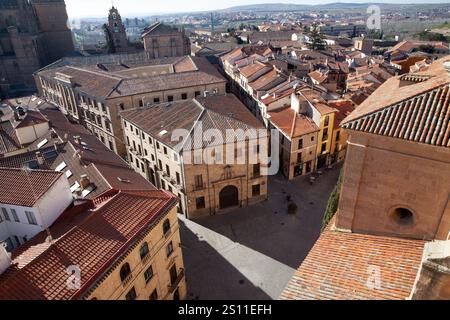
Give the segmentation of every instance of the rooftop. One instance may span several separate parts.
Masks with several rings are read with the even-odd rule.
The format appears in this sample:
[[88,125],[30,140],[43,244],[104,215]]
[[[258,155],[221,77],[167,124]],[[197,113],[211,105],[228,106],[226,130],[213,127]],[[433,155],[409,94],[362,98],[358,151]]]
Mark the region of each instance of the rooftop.
[[412,141],[450,148],[450,74],[444,67],[444,62],[450,62],[450,57],[446,57],[436,61],[422,71],[413,74],[394,77],[389,79],[383,84],[346,118],[343,122],[345,128]]
[[[127,192],[112,191],[95,201],[96,205],[92,202],[88,201],[67,209],[49,229],[52,235],[52,242],[47,242],[47,232],[42,232],[12,253],[13,265],[0,276],[0,300],[59,300],[82,299],[91,287],[102,280],[110,269],[114,267],[115,261],[126,253],[139,240],[143,233],[148,231],[177,204],[177,198],[163,191]],[[72,265],[82,266],[81,281],[81,287],[77,290],[71,290],[67,285],[67,267]]]
[[37,73],[45,78],[70,77],[70,81],[76,85],[80,91],[84,92],[93,96],[107,99],[144,93],[175,89],[200,85],[219,83],[223,83],[226,81],[220,74],[217,69],[208,62],[206,58],[185,56],[180,58],[172,58],[156,59],[156,61],[144,61],[131,67],[125,63],[121,63],[119,69],[116,64],[112,69],[108,63],[84,66],[67,65],[43,70]]
[[270,112],[269,113],[271,123],[279,128],[287,137],[292,138],[300,137],[304,135],[319,131],[319,129],[312,119],[304,115],[296,113],[294,110],[289,107],[280,109]]
[[6,168],[0,167],[0,203],[5,204],[29,207],[33,207],[36,202],[45,194],[62,175],[60,172],[40,170],[25,170],[18,168]]
[[[421,264],[423,249],[426,242],[419,240],[412,240],[334,231],[329,227],[322,234],[281,295],[281,299],[290,300],[403,300],[409,297],[414,285],[419,268]],[[369,277],[375,277],[378,273],[380,277],[379,288],[376,280]]]
[[[195,126],[202,126],[203,130],[212,129],[218,129],[225,134],[227,129],[242,129],[261,128],[262,126],[246,107],[232,94],[221,95],[202,97],[195,99],[178,101],[124,111],[120,114],[125,120],[135,125],[145,132],[159,141],[169,146],[173,147],[179,144],[179,140],[172,142],[172,134],[174,130],[181,129],[191,132]],[[194,138],[194,148],[200,148],[204,146],[197,145]],[[164,130],[165,134],[161,135]]]

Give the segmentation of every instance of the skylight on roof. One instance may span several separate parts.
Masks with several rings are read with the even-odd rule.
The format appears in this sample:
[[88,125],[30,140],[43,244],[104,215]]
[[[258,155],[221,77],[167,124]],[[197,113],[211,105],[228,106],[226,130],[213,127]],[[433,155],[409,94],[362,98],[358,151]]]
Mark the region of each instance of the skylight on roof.
[[60,172],[65,168],[67,167],[67,164],[64,162],[62,162],[62,163],[58,165],[55,169],[55,171]]
[[92,184],[87,187],[87,188],[82,191],[81,196],[84,198],[88,195],[94,190],[95,190],[96,186],[93,184]]
[[68,172],[67,170],[65,174],[66,176],[66,178],[71,178],[69,177],[73,176],[73,174],[69,168]]
[[77,182],[75,182],[70,188],[70,190],[72,193],[76,191],[76,190],[80,188],[80,184]]
[[40,142],[37,146],[38,149],[42,148],[42,147],[49,142],[47,141],[49,140],[45,139],[44,140]]
[[37,100],[37,97],[34,97],[30,100],[33,102]]
[[160,131],[158,135],[162,137],[163,136],[169,132],[166,130],[162,130],[161,133]]

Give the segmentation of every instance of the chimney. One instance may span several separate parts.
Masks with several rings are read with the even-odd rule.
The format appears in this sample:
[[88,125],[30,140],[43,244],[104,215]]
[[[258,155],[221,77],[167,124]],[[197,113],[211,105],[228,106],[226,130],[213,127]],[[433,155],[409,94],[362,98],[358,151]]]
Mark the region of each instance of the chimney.
[[6,246],[7,248],[6,242],[0,242],[0,275],[4,273],[10,266],[12,261],[11,260],[11,256],[9,252],[7,251]]
[[81,145],[81,137],[79,136],[74,136],[74,140],[76,144]]
[[84,190],[90,186],[90,184],[91,184],[89,179],[87,175],[85,174],[83,175],[81,175],[80,182],[81,189]]
[[42,152],[38,151],[34,154],[36,155],[36,159],[38,163],[39,166],[43,166],[44,164],[44,158],[41,153]]

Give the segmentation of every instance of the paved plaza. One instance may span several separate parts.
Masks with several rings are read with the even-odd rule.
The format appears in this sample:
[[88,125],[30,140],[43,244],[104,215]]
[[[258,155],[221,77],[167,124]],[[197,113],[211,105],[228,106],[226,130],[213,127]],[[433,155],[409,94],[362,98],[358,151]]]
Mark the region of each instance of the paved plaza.
[[[328,198],[339,176],[340,166],[325,171],[312,186],[308,177],[301,177],[290,182],[280,176],[269,177],[269,200],[253,206],[239,209],[231,213],[190,221],[180,216],[181,233],[188,288],[188,299],[223,299],[278,299],[284,288],[319,236],[324,212]],[[298,205],[298,212],[292,216],[287,213],[287,199],[288,195]]]

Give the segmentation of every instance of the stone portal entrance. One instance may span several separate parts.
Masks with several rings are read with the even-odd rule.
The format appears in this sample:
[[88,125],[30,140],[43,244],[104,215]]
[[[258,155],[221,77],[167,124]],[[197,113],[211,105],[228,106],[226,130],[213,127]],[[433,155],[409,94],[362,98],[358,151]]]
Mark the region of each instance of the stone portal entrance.
[[228,186],[223,188],[220,192],[219,196],[220,202],[220,209],[224,209],[237,206],[239,205],[239,193],[238,189],[234,186]]

